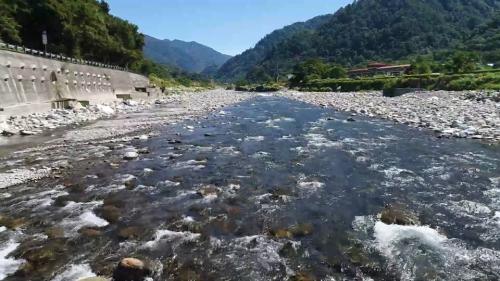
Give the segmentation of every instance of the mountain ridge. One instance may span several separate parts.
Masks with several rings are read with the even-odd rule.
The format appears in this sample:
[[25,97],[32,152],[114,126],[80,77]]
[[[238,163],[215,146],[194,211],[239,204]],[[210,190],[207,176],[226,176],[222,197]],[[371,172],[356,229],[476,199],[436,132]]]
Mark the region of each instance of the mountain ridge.
[[171,40],[167,39],[159,39],[145,34],[145,44],[143,49],[146,57],[156,62],[157,63],[176,67],[192,73],[204,73],[207,68],[217,69],[228,60],[231,56],[223,54],[210,47],[194,41],[189,42],[176,39]]
[[[293,29],[286,27],[280,30],[279,36],[274,32],[265,37],[253,48],[229,60],[218,71],[216,77],[223,81],[234,81],[242,79],[252,82],[258,82],[279,76],[288,75],[298,62],[311,58],[319,58],[328,62],[341,64],[347,67],[358,65],[372,60],[393,61],[407,59],[412,56],[457,48],[468,38],[475,28],[484,23],[500,8],[500,1],[495,0],[359,0],[340,9],[334,14],[324,16],[324,22],[316,25]],[[263,49],[258,46],[264,42],[267,47]]]

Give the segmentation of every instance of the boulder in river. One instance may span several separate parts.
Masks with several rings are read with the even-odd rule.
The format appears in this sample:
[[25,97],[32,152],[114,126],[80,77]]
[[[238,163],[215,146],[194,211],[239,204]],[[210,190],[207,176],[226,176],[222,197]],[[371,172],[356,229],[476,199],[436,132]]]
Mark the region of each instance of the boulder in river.
[[135,239],[139,238],[144,232],[144,228],[135,226],[133,226],[129,227],[123,228],[118,231],[118,236],[119,238],[124,240]]
[[114,271],[113,276],[113,281],[142,281],[151,274],[151,270],[148,268],[144,262],[138,259],[134,258],[123,258],[120,262]]
[[20,133],[20,135],[25,136],[31,136],[36,134],[36,132],[27,130],[21,130]]
[[16,132],[12,130],[8,129],[4,129],[2,132],[2,135],[5,136],[12,136],[16,134]]
[[386,224],[409,225],[419,225],[420,222],[417,216],[409,211],[400,206],[394,205],[386,205],[384,209],[379,216],[381,221]]
[[137,152],[133,151],[129,151],[125,153],[123,158],[126,160],[133,160],[139,157],[139,154]]
[[0,226],[3,226],[9,229],[15,230],[25,225],[26,224],[26,220],[22,218],[14,218],[0,214]]

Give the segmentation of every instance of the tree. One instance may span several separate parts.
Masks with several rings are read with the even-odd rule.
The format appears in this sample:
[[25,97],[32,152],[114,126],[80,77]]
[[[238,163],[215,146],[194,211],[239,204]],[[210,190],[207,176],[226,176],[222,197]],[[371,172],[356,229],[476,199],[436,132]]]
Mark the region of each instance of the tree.
[[20,44],[22,40],[20,36],[20,29],[21,27],[15,19],[14,16],[16,14],[17,6],[16,1],[10,0],[0,0],[0,41],[4,41],[17,44]]
[[343,67],[340,65],[332,65],[329,69],[327,74],[327,78],[334,78],[336,79],[343,78],[347,77],[347,70]]
[[451,59],[451,60],[448,65],[448,68],[451,72],[456,73],[466,73],[471,72],[477,69],[478,67],[479,57],[476,53],[470,52],[458,51],[456,52],[455,52]]
[[411,66],[411,70],[413,74],[427,74],[432,73],[432,65],[430,61],[422,56],[417,56],[417,58],[412,62]]
[[256,65],[246,76],[246,80],[252,83],[267,83],[273,80],[272,78],[266,71],[263,67],[257,66]]

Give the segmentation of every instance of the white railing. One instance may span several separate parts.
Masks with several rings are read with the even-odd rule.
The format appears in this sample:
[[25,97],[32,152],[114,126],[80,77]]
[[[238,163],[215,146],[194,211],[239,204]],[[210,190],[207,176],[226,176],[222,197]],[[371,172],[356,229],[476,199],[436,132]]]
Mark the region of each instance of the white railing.
[[105,64],[97,62],[80,59],[73,58],[46,52],[27,48],[23,46],[21,46],[0,42],[0,50],[6,50],[15,52],[28,54],[32,55],[56,60],[63,61],[75,64],[79,64],[99,67],[106,68],[123,71],[130,71],[126,68],[120,67],[120,66]]

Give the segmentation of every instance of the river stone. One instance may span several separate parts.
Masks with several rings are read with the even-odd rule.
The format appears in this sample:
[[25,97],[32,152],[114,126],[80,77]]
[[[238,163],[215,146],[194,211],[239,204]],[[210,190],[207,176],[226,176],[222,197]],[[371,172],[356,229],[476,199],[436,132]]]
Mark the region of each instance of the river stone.
[[384,209],[379,216],[381,221],[386,224],[407,225],[419,225],[420,221],[416,215],[406,210],[399,206],[387,205]]
[[101,210],[102,214],[102,217],[107,221],[111,223],[116,223],[120,218],[122,214],[121,210],[117,207],[112,205],[105,205],[107,206],[103,206]]
[[123,158],[126,160],[133,160],[139,157],[139,154],[137,152],[133,151],[130,151],[125,153]]
[[134,258],[123,258],[120,262],[114,271],[113,276],[113,281],[142,281],[151,274],[151,270],[146,266],[144,262],[138,259]]
[[37,132],[26,130],[21,130],[20,133],[20,135],[25,136],[29,136],[37,134],[35,133]]
[[140,237],[143,232],[143,228],[134,226],[130,227],[128,227],[120,229],[118,233],[119,238],[126,240],[132,239],[136,239]]
[[15,230],[16,229],[20,228],[25,225],[26,225],[26,220],[22,218],[14,218],[6,216],[0,214],[0,226],[3,226],[9,229]]
[[93,228],[88,227],[84,227],[79,230],[77,232],[86,237],[92,238],[97,237],[102,235],[102,233],[100,230]]
[[2,135],[5,136],[12,136],[16,134],[16,132],[12,130],[8,129],[4,129],[2,132]]

